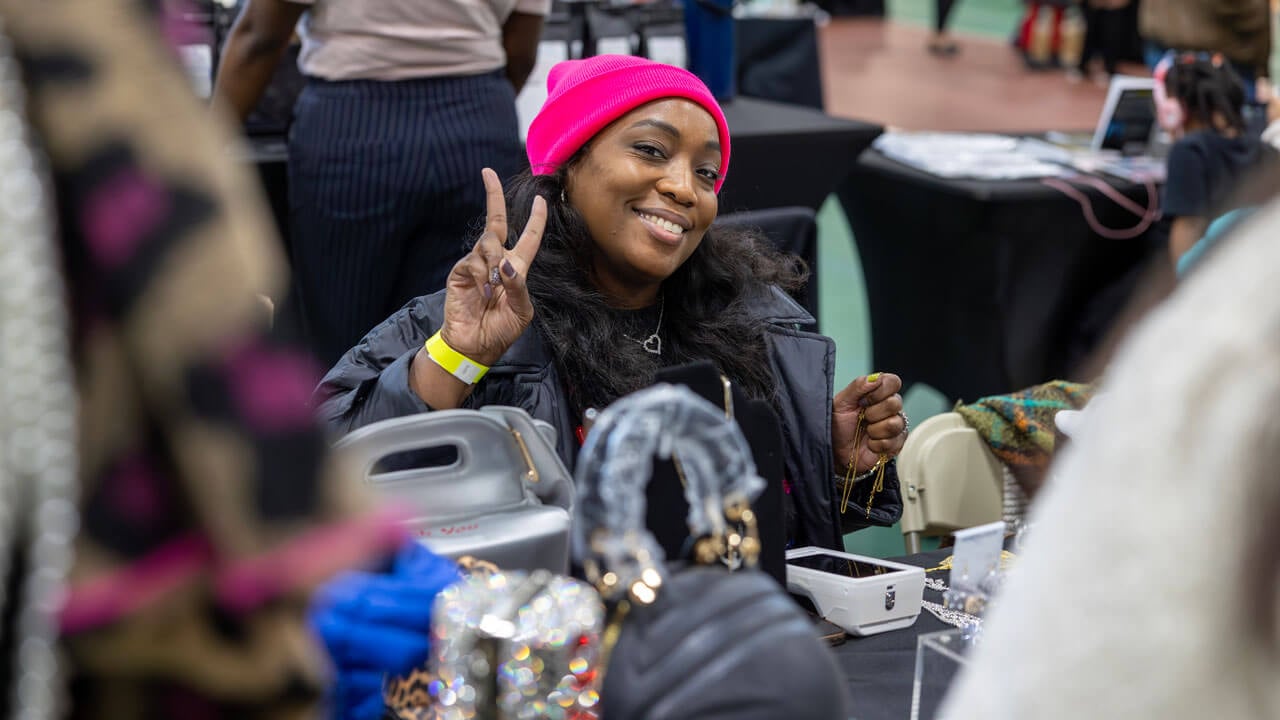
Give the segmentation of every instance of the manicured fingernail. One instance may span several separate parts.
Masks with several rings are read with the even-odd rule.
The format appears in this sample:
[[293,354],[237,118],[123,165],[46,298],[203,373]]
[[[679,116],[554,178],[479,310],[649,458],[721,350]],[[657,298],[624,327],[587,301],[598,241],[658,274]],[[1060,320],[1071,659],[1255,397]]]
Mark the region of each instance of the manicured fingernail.
[[500,278],[499,271],[498,267],[492,267],[489,278],[489,284],[497,286],[500,282]]
[[877,372],[871,374],[866,377],[866,381],[869,383],[873,383],[878,381],[881,376],[881,372]]
[[484,283],[482,292],[486,300],[492,299],[492,286],[488,283]]
[[502,270],[508,278],[514,278],[516,275],[516,271],[513,265],[508,260],[504,259],[502,266]]

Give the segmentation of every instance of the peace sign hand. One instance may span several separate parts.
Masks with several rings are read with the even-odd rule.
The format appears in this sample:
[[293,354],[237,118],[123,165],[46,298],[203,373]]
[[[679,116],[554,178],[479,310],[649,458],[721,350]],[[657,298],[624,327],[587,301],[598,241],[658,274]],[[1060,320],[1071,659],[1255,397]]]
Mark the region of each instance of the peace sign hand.
[[505,247],[508,232],[506,205],[500,180],[493,170],[485,168],[482,172],[486,192],[487,214],[485,230],[470,253],[456,263],[447,279],[442,338],[450,347],[479,363],[491,366],[519,338],[532,321],[534,312],[526,284],[527,272],[540,247],[547,216],[546,202],[540,195],[534,199],[529,219],[513,250]]

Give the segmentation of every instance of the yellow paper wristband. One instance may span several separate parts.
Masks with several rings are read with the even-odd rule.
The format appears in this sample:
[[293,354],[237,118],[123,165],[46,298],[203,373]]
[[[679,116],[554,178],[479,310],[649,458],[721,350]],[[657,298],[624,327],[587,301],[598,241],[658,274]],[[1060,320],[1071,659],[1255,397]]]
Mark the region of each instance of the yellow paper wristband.
[[436,332],[425,342],[425,348],[431,360],[455,377],[469,385],[477,383],[487,372],[490,368],[472,360],[449,346],[442,337],[440,332]]

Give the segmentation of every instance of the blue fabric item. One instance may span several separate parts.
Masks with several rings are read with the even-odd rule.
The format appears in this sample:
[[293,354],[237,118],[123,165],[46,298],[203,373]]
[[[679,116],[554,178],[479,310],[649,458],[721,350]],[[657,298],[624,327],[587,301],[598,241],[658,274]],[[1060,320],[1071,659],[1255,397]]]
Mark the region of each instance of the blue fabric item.
[[684,15],[686,35],[686,44],[689,69],[703,81],[716,99],[722,101],[731,100],[736,94],[736,83],[737,63],[735,43],[735,27],[733,15],[734,0],[685,0],[684,5]]
[[1255,207],[1247,207],[1233,210],[1224,214],[1212,222],[1207,228],[1200,240],[1178,259],[1176,271],[1179,278],[1184,276],[1194,265],[1198,264],[1206,252],[1225,234],[1256,211]]
[[424,662],[430,649],[431,608],[437,593],[460,577],[453,560],[436,555],[414,540],[401,548],[389,573],[348,572],[338,576],[323,586],[313,599],[309,614],[310,623],[328,651],[337,676],[330,697],[332,717],[354,720],[377,720],[383,713],[382,689],[385,676],[403,674]]

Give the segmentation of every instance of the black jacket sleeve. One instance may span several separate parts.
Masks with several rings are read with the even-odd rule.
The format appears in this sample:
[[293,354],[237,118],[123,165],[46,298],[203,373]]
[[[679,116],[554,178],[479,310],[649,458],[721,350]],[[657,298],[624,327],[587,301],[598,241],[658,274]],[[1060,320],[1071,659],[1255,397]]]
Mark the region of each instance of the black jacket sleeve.
[[379,420],[427,412],[432,409],[410,388],[408,381],[413,358],[431,334],[438,329],[442,315],[443,293],[416,298],[371,331],[326,374],[314,394],[318,415],[327,425],[331,433],[338,436]]
[[[895,458],[886,465],[882,490],[872,495],[875,479],[874,475],[855,483],[845,512],[840,515],[841,531],[845,534],[871,526],[891,526],[900,519],[903,511],[903,506]],[[843,488],[844,478],[840,477],[836,484],[837,488]],[[870,500],[870,510],[868,511],[868,500]]]

